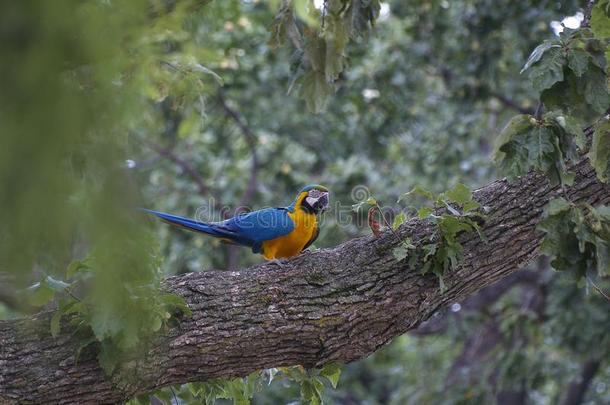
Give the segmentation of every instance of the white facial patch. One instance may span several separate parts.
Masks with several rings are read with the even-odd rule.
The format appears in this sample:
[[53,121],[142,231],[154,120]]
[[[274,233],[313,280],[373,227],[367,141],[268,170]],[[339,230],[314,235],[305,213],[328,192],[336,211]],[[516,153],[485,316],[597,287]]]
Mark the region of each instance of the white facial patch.
[[313,197],[310,196],[306,197],[306,200],[309,205],[309,206],[313,207],[316,202],[318,201],[319,197]]

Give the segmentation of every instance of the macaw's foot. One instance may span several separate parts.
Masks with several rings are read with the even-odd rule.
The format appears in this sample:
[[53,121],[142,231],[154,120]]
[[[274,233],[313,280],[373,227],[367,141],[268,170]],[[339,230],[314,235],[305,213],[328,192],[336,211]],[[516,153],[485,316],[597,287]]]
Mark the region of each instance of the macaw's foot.
[[281,268],[283,268],[286,261],[285,259],[273,259],[271,260],[266,263],[271,264],[272,264],[276,265]]

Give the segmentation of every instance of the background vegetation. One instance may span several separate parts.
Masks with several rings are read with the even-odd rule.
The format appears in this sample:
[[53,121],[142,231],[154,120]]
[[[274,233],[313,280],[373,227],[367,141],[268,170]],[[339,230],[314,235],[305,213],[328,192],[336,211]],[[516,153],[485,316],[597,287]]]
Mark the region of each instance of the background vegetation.
[[[545,65],[548,57],[520,74],[531,52],[544,40],[557,41],[563,19],[575,29],[586,11],[584,2],[481,0],[437,1],[330,1],[310,2],[157,0],[99,1],[65,1],[0,2],[0,133],[0,223],[0,318],[9,318],[36,311],[43,305],[79,315],[79,331],[102,344],[100,360],[110,372],[123,353],[133,351],[164,326],[181,301],[157,293],[163,277],[208,269],[238,269],[263,260],[246,250],[144,220],[134,208],[139,206],[206,219],[220,219],[234,215],[240,208],[287,205],[303,184],[320,183],[332,189],[332,199],[346,207],[365,199],[363,185],[382,203],[390,220],[398,213],[397,198],[417,184],[438,193],[460,182],[475,188],[503,175],[491,163],[494,139],[514,114],[537,115],[556,107],[572,111],[579,127],[592,123],[608,109],[604,45],[584,45],[592,60],[586,58],[583,73]],[[559,403],[587,367],[595,369],[581,404],[610,403],[609,303],[584,279],[577,285],[569,274],[551,272],[546,258],[466,303],[457,303],[414,332],[399,338],[370,358],[344,367],[338,387],[323,394],[327,404]],[[336,212],[327,213],[316,247],[328,247],[370,231],[365,225],[339,223]],[[297,402],[302,386],[279,379],[255,394],[253,404]],[[157,393],[156,397],[189,402],[198,389],[191,386]],[[604,24],[606,1],[594,13],[594,24]],[[569,82],[571,75],[599,82]],[[608,291],[608,279],[599,278],[596,285]]]

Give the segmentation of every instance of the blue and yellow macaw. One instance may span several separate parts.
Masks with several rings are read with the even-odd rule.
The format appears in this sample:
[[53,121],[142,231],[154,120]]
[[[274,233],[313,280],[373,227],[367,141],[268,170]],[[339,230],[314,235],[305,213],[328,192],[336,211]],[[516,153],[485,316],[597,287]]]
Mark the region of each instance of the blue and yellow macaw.
[[220,239],[225,242],[250,247],[254,253],[261,253],[266,259],[271,260],[296,256],[315,241],[319,233],[317,215],[329,207],[329,190],[321,185],[308,185],[301,190],[293,202],[288,207],[268,208],[242,214],[220,222],[201,222],[178,216],[151,210],[143,210],[157,216],[170,224],[180,226],[192,231],[201,232]]

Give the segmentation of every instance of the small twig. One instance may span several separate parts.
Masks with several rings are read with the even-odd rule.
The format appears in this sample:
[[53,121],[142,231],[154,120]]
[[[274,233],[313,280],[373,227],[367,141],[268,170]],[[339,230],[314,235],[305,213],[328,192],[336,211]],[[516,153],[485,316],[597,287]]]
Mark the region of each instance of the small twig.
[[534,109],[524,107],[516,103],[516,102],[502,94],[494,92],[491,92],[490,95],[495,98],[499,101],[505,106],[515,110],[523,114],[527,114],[531,115],[535,113]]
[[322,19],[321,26],[322,30],[324,29],[325,25],[325,18],[327,11],[327,0],[324,0],[322,10]]
[[383,214],[383,213],[378,203],[376,203],[375,206],[377,208],[378,212],[384,223],[390,230],[399,241],[401,241],[398,235],[393,228],[388,222]]
[[171,391],[176,405],[179,405],[179,403],[175,392],[173,388],[173,387],[169,386],[171,387],[169,387]]
[[210,192],[202,177],[196,169],[188,162],[179,157],[174,151],[173,149],[166,148],[147,140],[142,139],[134,135],[134,139],[139,143],[155,151],[161,156],[165,157],[177,164],[187,175],[189,175],[196,184],[200,195],[205,196]]
[[540,120],[541,118],[542,111],[543,107],[543,103],[541,102],[540,101],[537,105],[536,110],[535,108],[534,116],[536,120]]
[[559,169],[555,164],[555,168],[557,176],[558,176],[563,195],[567,201],[573,204],[573,202],[569,196],[566,188],[562,178],[561,179],[561,174]]
[[222,107],[227,115],[232,118],[245,137],[252,155],[252,162],[250,176],[247,188],[242,197],[239,206],[244,206],[248,204],[254,195],[257,189],[257,181],[259,166],[257,150],[257,137],[247,124],[240,114],[229,106],[224,95],[224,91],[219,89],[218,94],[218,98]]
[[66,287],[65,290],[72,298],[79,302],[81,302],[81,299],[74,294],[71,290],[70,287]]
[[589,276],[587,276],[587,279],[588,281],[594,288],[599,293],[607,300],[610,302],[610,296],[605,293],[601,288],[597,286]]
[[595,1],[596,0],[589,0],[585,9],[583,21],[581,26],[584,27],[590,27],[590,22],[592,11]]

